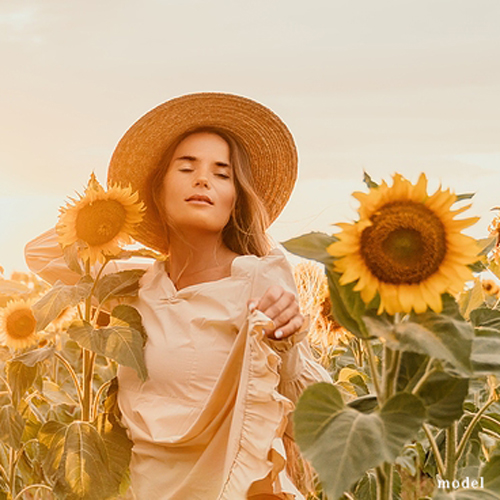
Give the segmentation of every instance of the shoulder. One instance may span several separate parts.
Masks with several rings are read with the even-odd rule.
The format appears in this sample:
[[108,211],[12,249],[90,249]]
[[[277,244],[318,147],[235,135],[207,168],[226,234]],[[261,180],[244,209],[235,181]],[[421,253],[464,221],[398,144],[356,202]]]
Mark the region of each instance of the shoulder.
[[233,261],[233,269],[242,270],[252,273],[252,274],[275,268],[277,266],[282,267],[288,271],[292,271],[290,265],[283,251],[276,247],[271,250],[267,255],[260,257],[252,254],[248,255],[237,255]]

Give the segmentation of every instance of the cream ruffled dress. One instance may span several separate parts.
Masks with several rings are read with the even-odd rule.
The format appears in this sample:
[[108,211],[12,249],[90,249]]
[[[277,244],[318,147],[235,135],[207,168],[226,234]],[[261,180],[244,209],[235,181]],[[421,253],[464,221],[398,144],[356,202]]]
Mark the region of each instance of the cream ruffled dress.
[[[264,257],[245,255],[234,258],[230,277],[190,286],[177,291],[165,270],[165,263],[159,262],[149,265],[141,281],[139,296],[132,304],[140,311],[148,337],[144,353],[149,377],[143,384],[132,369],[123,366],[118,369],[119,389],[118,399],[124,423],[134,444],[131,465],[132,490],[138,500],[233,500],[264,499],[303,500],[302,496],[285,472],[286,456],[282,438],[285,433],[293,433],[288,417],[305,386],[320,381],[332,382],[328,372],[314,360],[303,331],[283,340],[272,340],[263,335],[263,329],[272,327],[270,320],[259,311],[247,312],[247,300],[261,297],[272,284],[296,292],[292,271],[283,253],[276,249]],[[65,265],[52,230],[26,245],[26,260],[32,270],[49,281],[73,282],[78,278]],[[128,263],[115,263],[107,272],[138,266]]]

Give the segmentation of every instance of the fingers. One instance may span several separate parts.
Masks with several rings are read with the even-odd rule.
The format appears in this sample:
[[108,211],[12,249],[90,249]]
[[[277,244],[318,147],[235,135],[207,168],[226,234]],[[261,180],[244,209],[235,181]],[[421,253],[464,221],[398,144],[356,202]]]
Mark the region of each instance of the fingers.
[[[282,339],[299,332],[304,322],[304,318],[300,313],[291,319],[288,323],[283,326],[277,328],[274,332],[274,337],[278,339]],[[271,337],[273,336],[273,332],[271,332]]]
[[249,300],[247,304],[250,312],[256,309],[261,311],[272,320],[275,326],[275,330],[265,331],[266,335],[276,339],[285,338],[299,331],[303,324],[304,318],[300,313],[300,309],[295,295],[291,292],[285,291],[281,286],[271,286],[260,300],[254,299]]
[[289,321],[293,316],[299,312],[299,308],[294,294],[285,290],[278,286],[272,286],[267,291],[259,302],[257,308],[274,321],[283,324]]

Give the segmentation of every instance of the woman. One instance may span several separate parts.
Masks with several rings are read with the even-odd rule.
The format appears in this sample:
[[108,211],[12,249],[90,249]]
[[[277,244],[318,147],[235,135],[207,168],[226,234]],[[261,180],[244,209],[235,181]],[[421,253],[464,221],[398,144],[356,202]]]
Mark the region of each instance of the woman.
[[[118,144],[110,164],[108,182],[133,185],[147,205],[146,217],[139,227],[137,240],[168,255],[168,262],[155,262],[144,275],[135,305],[141,313],[148,338],[144,353],[149,377],[143,384],[132,369],[119,367],[119,403],[123,419],[134,445],[131,466],[132,485],[136,498],[174,500],[303,499],[285,470],[287,455],[282,439],[292,437],[291,422],[286,419],[304,387],[319,380],[332,381],[327,372],[313,360],[305,336],[307,331],[298,310],[293,275],[284,255],[277,249],[271,250],[264,231],[285,205],[295,181],[297,157],[293,140],[286,126],[270,110],[249,99],[228,94],[204,93],[181,96],[154,109],[133,125]],[[28,245],[26,255],[31,269],[53,280],[64,272],[48,233]]]

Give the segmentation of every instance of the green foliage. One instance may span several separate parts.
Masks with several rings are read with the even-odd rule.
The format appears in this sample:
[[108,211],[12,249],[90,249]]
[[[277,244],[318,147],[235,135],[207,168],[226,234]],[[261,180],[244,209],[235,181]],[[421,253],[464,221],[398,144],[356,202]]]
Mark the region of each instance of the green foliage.
[[[139,312],[130,305],[121,304],[112,309],[109,326],[101,329],[97,324],[97,313],[113,299],[130,298],[137,294],[142,270],[133,270],[92,278],[80,269],[75,248],[65,251],[65,257],[71,268],[82,276],[76,285],[57,284],[48,289],[27,275],[22,277],[28,284],[5,280],[0,281],[0,294],[7,293],[38,299],[33,308],[44,347],[35,346],[14,353],[0,346],[0,370],[6,373],[0,380],[0,498],[14,499],[23,488],[33,485],[40,489],[39,498],[91,500],[111,499],[125,493],[129,485],[128,469],[132,445],[121,422],[116,403],[116,367],[117,362],[134,368],[144,381],[147,377],[143,349],[146,337]],[[80,307],[81,320],[73,320],[71,325],[60,323],[61,312],[76,306]],[[109,384],[108,396],[103,402],[101,397]],[[47,497],[42,489],[53,491]]]
[[463,413],[463,405],[468,393],[469,383],[468,379],[453,376],[443,371],[434,371],[428,377],[419,389],[417,394],[423,402],[427,410],[427,421],[434,426],[441,428],[446,428],[461,417]]
[[84,348],[114,360],[118,363],[135,369],[142,381],[146,380],[147,376],[147,371],[143,355],[143,350],[144,340],[141,332],[129,326],[114,325],[106,328],[95,328],[87,322],[76,321],[69,327],[68,332],[69,336],[76,341]]
[[90,422],[74,421],[66,429],[64,440],[64,449],[55,476],[54,492],[60,497],[70,500],[98,500],[109,497],[112,492],[111,483],[113,479],[109,470],[109,462],[105,445],[101,435]]
[[137,294],[139,286],[139,281],[145,271],[138,269],[133,269],[106,275],[100,279],[95,288],[95,294],[99,302],[102,303],[114,298],[118,297],[133,296]]
[[428,311],[422,314],[411,314],[408,320],[395,324],[386,319],[373,316],[366,316],[364,320],[371,334],[386,340],[391,349],[408,351],[426,355],[448,362],[460,373],[466,376],[471,374],[471,365],[470,360],[473,335],[473,330],[470,324],[461,317],[455,300],[449,296],[443,296],[443,311],[439,314],[432,311]]
[[75,306],[88,297],[91,292],[93,280],[90,276],[85,276],[75,285],[65,285],[60,282],[56,283],[52,289],[33,305],[33,309],[37,323],[37,329],[42,330],[48,326],[50,322],[57,318],[65,308]]
[[407,393],[396,394],[380,410],[369,414],[363,413],[343,405],[340,393],[334,386],[326,383],[318,383],[306,389],[299,400],[294,415],[294,422],[297,441],[306,458],[310,460],[322,479],[323,485],[327,494],[334,499],[338,498],[347,490],[368,470],[387,462],[392,462],[397,457],[405,442],[414,437],[421,425],[425,416],[425,410],[419,398]]
[[7,363],[7,380],[11,389],[11,395],[13,404],[17,407],[26,391],[33,385],[38,373],[38,365],[53,355],[54,351],[53,347],[49,347],[26,352],[14,358]]
[[380,185],[375,182],[374,182],[370,175],[365,171],[363,173],[363,181],[369,189],[370,188],[378,188],[379,186]]
[[[434,498],[451,499],[498,498],[500,467],[496,445],[500,440],[500,410],[498,382],[492,376],[500,374],[500,310],[494,301],[486,301],[480,280],[460,297],[460,307],[451,295],[442,295],[443,309],[439,314],[429,310],[422,314],[377,315],[377,297],[367,306],[353,289],[356,284],[340,285],[340,276],[334,269],[335,260],[325,249],[337,239],[320,233],[311,233],[284,243],[285,248],[295,254],[324,263],[330,294],[332,314],[335,320],[357,338],[363,347],[364,360],[352,342],[336,347],[331,364],[332,376],[335,384],[315,384],[304,391],[294,411],[295,436],[304,456],[309,459],[318,473],[324,491],[331,500],[339,499],[345,491],[347,498],[388,500],[390,493],[394,498],[417,499],[417,491],[429,495],[434,487]],[[437,489],[437,478],[461,479],[468,476],[471,480],[485,478],[485,490],[466,489],[443,491]],[[481,243],[481,270],[488,268],[500,277],[500,266],[488,259],[496,239],[486,238]],[[349,388],[341,375],[346,368],[360,379],[368,390],[359,391],[351,382],[355,377],[349,377]],[[401,490],[394,479],[391,492],[384,477],[390,469],[401,483],[401,479],[394,469],[394,463],[403,473]],[[450,445],[454,429],[457,434],[455,446]],[[364,179],[370,187],[376,187],[368,175]]]
[[11,405],[7,405],[0,408],[0,441],[1,441],[16,450],[20,448],[22,436],[24,429],[25,423],[20,413]]

